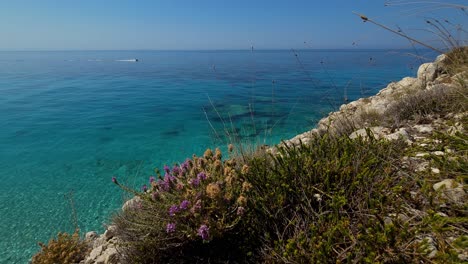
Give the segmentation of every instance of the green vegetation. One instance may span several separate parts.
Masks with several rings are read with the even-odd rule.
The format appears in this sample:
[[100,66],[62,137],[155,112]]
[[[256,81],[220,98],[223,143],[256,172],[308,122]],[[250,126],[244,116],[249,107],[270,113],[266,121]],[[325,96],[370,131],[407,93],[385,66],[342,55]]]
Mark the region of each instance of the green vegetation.
[[[202,157],[195,157],[171,168],[165,165],[164,176],[150,177],[150,187],[143,186],[138,200],[114,217],[113,221],[117,228],[116,235],[125,241],[126,249],[126,258],[129,263],[173,263],[202,261],[218,262],[224,259],[231,259],[240,262],[245,262],[251,246],[250,237],[245,218],[250,212],[251,208],[249,205],[251,184],[245,178],[249,167],[231,158],[223,161],[221,151],[217,148],[214,154],[209,148]],[[115,180],[116,184],[126,189]]]
[[[376,139],[368,128],[366,137],[349,138],[349,132],[361,127],[351,122],[336,123],[330,131],[314,135],[306,143],[277,145],[274,150],[262,148],[250,154],[235,155],[230,151],[231,157],[223,160],[220,151],[207,150],[203,157],[195,157],[171,168],[165,167],[165,175],[150,179],[151,188],[144,187],[142,192],[131,191],[140,198],[113,218],[117,228],[117,235],[123,242],[125,261],[133,263],[256,263],[260,262],[273,263],[412,263],[428,262],[451,263],[463,262],[468,240],[467,203],[447,194],[447,186],[436,190],[434,184],[445,179],[453,180],[463,191],[467,180],[468,159],[466,130],[467,118],[466,86],[460,81],[453,85],[437,84],[426,90],[419,90],[399,97],[383,114],[371,113],[373,124],[396,128],[430,123],[437,119],[442,120],[436,130],[419,141],[409,144],[403,140]],[[420,152],[428,153],[420,157],[416,156]],[[423,162],[429,165],[418,169]]]
[[[464,199],[468,175],[468,137],[465,132],[468,128],[467,71],[467,47],[453,46],[437,73],[440,78],[428,90],[425,81],[419,88],[395,98],[382,114],[376,111],[361,112],[358,121],[345,118],[334,123],[328,131],[312,135],[306,143],[277,145],[274,149],[260,148],[248,154],[239,146],[237,151],[229,147],[230,157],[225,159],[217,148],[214,153],[208,149],[201,158],[196,156],[170,168],[166,166],[163,174],[153,175],[140,191],[132,190],[113,179],[114,183],[135,196],[112,220],[119,243],[120,260],[124,263],[462,263],[468,259],[468,205]],[[57,241],[51,240],[33,260],[38,263],[65,262],[57,257],[82,256],[87,249],[75,235],[60,235]],[[349,133],[369,125],[386,127],[393,131],[403,127],[411,130],[417,125],[433,123],[435,129],[410,144],[401,138],[397,140],[376,139],[369,128],[366,135],[351,139]],[[441,29],[440,33],[452,45],[459,43]],[[436,188],[435,184],[443,180],[455,184]],[[362,20],[387,28],[362,15]],[[416,43],[422,43],[399,32],[398,34]],[[52,262],[40,262],[46,257]],[[437,28],[439,21],[430,24]]]
[[[171,167],[165,166],[162,174],[151,176],[148,183],[143,185],[141,191],[133,190],[113,179],[116,185],[135,196],[112,219],[114,241],[118,247],[119,263],[411,263],[461,263],[466,260],[466,249],[468,245],[468,227],[467,204],[464,198],[468,167],[468,138],[465,132],[468,124],[466,89],[464,82],[456,82],[452,85],[435,84],[429,89],[415,91],[396,98],[384,113],[371,112],[359,117],[372,119],[372,125],[412,129],[418,125],[432,124],[435,130],[410,144],[402,138],[391,141],[374,137],[370,128],[367,134],[351,139],[348,133],[362,127],[364,123],[337,122],[329,130],[309,136],[307,143],[289,144],[285,142],[273,148],[261,148],[249,153],[240,147],[229,146],[229,158],[224,157],[219,149],[206,151],[202,157],[195,156]],[[40,244],[42,250],[33,257],[33,263],[74,263],[84,259],[90,247],[76,232],[72,235],[60,234],[47,245]],[[442,180],[448,184],[435,187]]]
[[[446,263],[458,261],[457,253],[466,247],[466,204],[436,202],[438,193],[431,189],[433,183],[443,177],[463,178],[467,168],[466,135],[434,134],[434,140],[440,140],[444,145],[459,151],[450,161],[431,156],[427,158],[445,171],[443,175],[428,176],[426,171],[417,174],[405,168],[401,157],[421,149],[409,147],[402,141],[391,141],[363,138],[351,139],[346,136],[335,137],[326,134],[312,138],[310,142],[293,147],[281,146],[275,155],[262,150],[244,159],[228,159],[223,162],[210,154],[200,158],[196,157],[180,166],[174,167],[165,178],[171,184],[169,189],[164,189],[164,179],[154,184],[151,190],[140,194],[139,204],[130,209],[123,210],[114,220],[126,248],[127,261],[133,263],[178,263],[182,262],[243,263],[252,262],[299,263],[339,263],[346,262],[373,263],[392,263],[429,261],[431,241],[435,240],[438,251],[431,259]],[[199,174],[206,172],[207,177],[194,187],[193,182]],[[203,224],[210,230],[205,239],[199,232]],[[186,171],[171,179],[174,171],[179,172],[185,167]],[[174,224],[174,230],[168,227],[169,222]],[[183,201],[188,201],[188,207],[182,206]],[[446,216],[441,217],[442,210]]]

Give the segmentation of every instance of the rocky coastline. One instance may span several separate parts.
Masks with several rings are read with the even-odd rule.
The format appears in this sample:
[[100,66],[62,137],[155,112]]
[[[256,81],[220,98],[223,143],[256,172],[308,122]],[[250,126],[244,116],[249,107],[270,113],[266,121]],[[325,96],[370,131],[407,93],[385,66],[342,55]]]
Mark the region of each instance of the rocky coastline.
[[[466,134],[463,124],[468,112],[452,113],[443,116],[435,114],[425,117],[425,122],[405,120],[400,120],[396,117],[392,116],[401,99],[417,93],[430,93],[440,89],[451,89],[458,85],[459,80],[467,81],[467,71],[451,75],[444,70],[447,59],[447,55],[440,55],[434,62],[422,64],[419,68],[416,77],[406,77],[397,82],[393,82],[373,96],[357,100],[341,106],[338,111],[330,113],[318,122],[317,128],[287,140],[282,143],[288,146],[306,144],[316,135],[327,133],[343,135],[347,135],[351,138],[362,137],[374,137],[378,139],[397,140],[403,139],[409,146],[416,146],[425,149],[402,158],[404,166],[416,172],[421,171],[428,171],[434,174],[439,174],[443,168],[438,168],[424,157],[431,155],[448,157],[456,150],[446,146],[437,146],[440,142],[431,138],[432,134],[437,131],[452,134],[459,133]],[[80,263],[119,263],[119,248],[122,244],[120,240],[115,233],[115,226],[109,225],[104,233],[88,232],[85,239],[91,245],[92,249],[86,258]],[[465,204],[466,192],[463,183],[447,178],[433,183],[432,187],[435,191],[442,190],[438,198],[441,203],[447,201],[457,204]],[[429,234],[422,235],[419,239],[429,241],[429,245],[426,250],[429,259],[437,253],[437,248],[433,242],[435,238]],[[388,216],[384,221],[394,221],[395,218],[402,219],[410,218],[410,215],[423,215],[427,213],[413,208],[408,208],[409,213],[395,216]],[[135,197],[124,204],[122,210],[134,207],[138,202],[139,197]],[[458,253],[460,261],[468,261],[468,249]],[[268,149],[273,153],[277,152],[275,147]],[[445,212],[438,212],[444,218]]]

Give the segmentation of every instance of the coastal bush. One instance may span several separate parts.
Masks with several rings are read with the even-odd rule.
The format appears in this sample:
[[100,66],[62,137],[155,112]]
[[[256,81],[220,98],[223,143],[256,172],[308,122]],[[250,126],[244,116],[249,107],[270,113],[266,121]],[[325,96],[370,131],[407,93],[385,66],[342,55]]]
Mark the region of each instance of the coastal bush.
[[248,204],[251,186],[244,176],[249,168],[232,158],[222,161],[222,152],[217,148],[214,153],[209,148],[202,157],[194,156],[181,164],[177,164],[172,167],[164,166],[164,175],[151,176],[148,185],[143,185],[141,192],[133,191],[122,185],[115,178],[113,182],[126,190],[133,192],[139,199],[114,217],[113,221],[117,228],[116,235],[124,241],[126,260],[130,263],[148,263],[213,262],[217,262],[221,260],[235,262],[246,262],[248,256],[252,254],[249,250],[253,241],[246,243],[251,238],[248,229],[243,224],[244,218],[251,210]]
[[57,238],[55,239],[51,239],[48,244],[38,243],[41,248],[40,252],[39,252],[33,256],[32,261],[33,264],[39,264],[62,263],[78,263],[84,259],[90,249],[87,243],[80,239],[78,228],[73,234],[63,233],[58,233]]
[[[117,226],[117,236],[125,241],[127,261],[132,263],[233,262],[323,262],[332,259],[338,261],[357,259],[370,262],[376,259],[404,259],[400,246],[405,237],[395,226],[387,226],[383,219],[386,214],[398,212],[401,201],[400,196],[404,191],[404,179],[395,176],[394,166],[405,144],[359,138],[353,141],[347,137],[331,137],[327,135],[314,137],[310,143],[292,147],[282,146],[277,149],[278,153],[274,155],[262,148],[242,161],[233,158],[222,161],[219,149],[214,154],[208,149],[202,157],[195,157],[171,168],[165,166],[165,176],[151,177],[149,187],[144,185],[141,192],[136,193],[140,199],[131,207],[127,207],[112,220]],[[125,189],[118,181],[114,179],[115,183]],[[391,248],[391,253],[386,251],[387,246]]]
[[429,90],[421,90],[400,98],[391,104],[383,115],[382,121],[388,124],[399,124],[405,121],[414,120],[424,122],[424,119],[431,115],[437,114],[442,116],[453,112],[462,112],[467,110],[467,105],[468,97],[462,95],[468,93],[468,87],[450,86],[442,84],[438,84]]
[[[438,196],[431,185],[443,177],[462,177],[466,169],[466,136],[461,134],[436,134],[434,140],[453,149],[456,156],[450,158],[431,156],[431,162],[448,174],[439,176],[420,172],[415,174],[411,166],[405,165],[402,156],[409,155],[418,149],[417,145],[410,147],[402,141],[377,140],[372,137],[351,139],[347,136],[326,134],[313,136],[308,143],[296,145],[279,144],[274,151],[263,148],[241,158],[222,159],[220,150],[213,154],[209,149],[203,157],[195,157],[171,168],[165,167],[165,177],[150,178],[150,187],[143,187],[143,192],[136,192],[140,200],[124,210],[113,219],[118,228],[118,237],[122,239],[127,263],[134,263],[328,263],[332,262],[391,263],[428,262],[429,258],[446,263],[457,263],[459,254],[467,242],[459,230],[466,230],[465,205],[448,204],[443,208],[433,200]],[[441,217],[439,211],[446,212],[446,216]]]
[[320,137],[313,138],[311,142],[294,147],[280,146],[277,155],[266,155],[249,161],[250,172],[245,177],[253,186],[251,202],[255,212],[255,218],[251,220],[251,226],[255,227],[258,234],[263,234],[265,242],[262,249],[262,258],[267,262],[290,263],[319,263],[354,260],[358,262],[372,262],[391,259],[403,261],[405,257],[402,243],[407,235],[397,229],[396,225],[387,225],[384,220],[385,216],[391,213],[396,213],[400,210],[402,203],[401,195],[406,192],[405,178],[396,177],[395,168],[404,143],[396,143],[359,138],[353,141],[347,137],[332,138],[328,134]]
[[[417,153],[431,153],[424,156],[424,160],[429,166],[424,170],[412,170],[410,165],[406,171],[416,180],[412,186],[413,194],[405,199],[408,209],[406,213],[410,218],[407,219],[407,232],[414,234],[413,246],[421,259],[427,262],[431,261],[437,263],[464,263],[467,245],[467,238],[466,234],[468,229],[467,206],[466,201],[458,200],[443,195],[444,189],[435,191],[434,183],[449,179],[461,184],[463,190],[466,190],[468,165],[468,151],[467,147],[468,139],[466,134],[459,131],[453,132],[440,130],[433,133],[425,144],[409,146],[405,151],[405,155],[413,155]],[[464,122],[464,129],[468,128],[466,125],[467,117],[461,118]],[[435,155],[435,150],[444,153],[444,155]],[[448,123],[455,121],[447,118]],[[437,172],[433,172],[433,168],[437,168]],[[431,260],[428,259],[427,255],[431,255]]]
[[464,71],[468,70],[468,46],[459,46],[451,49],[446,53],[447,58],[448,59],[444,61],[444,64],[448,72],[453,75]]

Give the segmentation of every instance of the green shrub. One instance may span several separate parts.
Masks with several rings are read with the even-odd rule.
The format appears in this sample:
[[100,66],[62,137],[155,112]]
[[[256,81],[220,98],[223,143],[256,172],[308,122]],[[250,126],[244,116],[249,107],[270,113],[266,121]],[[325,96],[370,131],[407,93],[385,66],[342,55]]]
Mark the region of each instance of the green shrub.
[[432,115],[437,114],[443,116],[450,113],[467,111],[468,101],[468,97],[460,96],[467,93],[467,87],[459,87],[449,86],[442,84],[438,84],[430,90],[421,90],[411,94],[409,94],[397,100],[389,106],[383,115],[383,121],[390,125],[403,123],[408,121],[425,122],[426,118]]
[[[144,192],[135,192],[141,198],[138,202],[124,210],[113,219],[118,228],[118,234],[126,248],[123,255],[128,263],[313,263],[348,262],[371,263],[401,263],[427,261],[432,247],[423,237],[433,237],[438,251],[434,258],[443,262],[456,262],[460,247],[446,240],[447,236],[454,236],[458,242],[462,238],[455,231],[464,229],[465,218],[461,208],[444,218],[434,213],[439,209],[437,204],[423,202],[433,200],[432,179],[421,176],[410,177],[403,167],[401,157],[411,151],[403,141],[376,140],[371,137],[351,139],[346,136],[337,137],[327,134],[313,137],[308,143],[296,146],[280,145],[275,155],[262,148],[241,160],[229,159],[222,161],[220,152],[207,151],[203,157],[196,157],[170,169],[165,167],[166,176],[158,180],[151,178],[151,187],[144,188]],[[465,138],[459,135],[439,137],[445,144],[456,149]],[[466,169],[466,162],[453,169],[453,173]],[[204,237],[201,229],[204,225],[207,232]],[[416,190],[420,198],[412,197]],[[203,172],[207,177],[198,177]]]
[[334,138],[325,136],[313,138],[311,142],[295,147],[282,146],[276,156],[266,155],[249,160],[250,171],[245,178],[254,185],[250,205],[255,211],[251,223],[257,233],[264,236],[263,258],[268,262],[303,263],[326,263],[338,261],[354,260],[358,262],[370,262],[394,260],[402,261],[405,257],[402,243],[407,235],[392,224],[386,225],[384,218],[391,213],[398,213],[402,203],[401,195],[409,191],[404,187],[406,179],[395,176],[395,169],[404,144],[362,139],[352,140],[347,137]]

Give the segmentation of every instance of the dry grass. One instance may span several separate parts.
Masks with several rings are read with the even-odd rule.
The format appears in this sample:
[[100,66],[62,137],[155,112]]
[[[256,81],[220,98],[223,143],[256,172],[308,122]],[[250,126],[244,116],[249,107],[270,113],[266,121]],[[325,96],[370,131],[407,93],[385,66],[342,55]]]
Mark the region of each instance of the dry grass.
[[32,259],[32,264],[40,264],[63,263],[78,263],[85,258],[90,249],[89,245],[84,241],[80,239],[79,232],[77,229],[73,234],[63,233],[59,233],[56,239],[51,239],[47,244],[39,243],[40,248],[41,246],[41,251],[34,255]]

